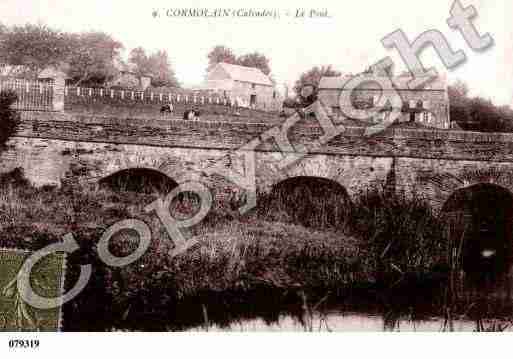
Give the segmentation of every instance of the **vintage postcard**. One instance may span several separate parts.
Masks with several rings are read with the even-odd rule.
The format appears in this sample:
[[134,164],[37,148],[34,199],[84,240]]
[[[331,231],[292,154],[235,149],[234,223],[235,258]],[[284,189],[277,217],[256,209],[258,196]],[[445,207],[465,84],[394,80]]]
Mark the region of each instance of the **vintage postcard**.
[[508,16],[513,13],[510,0],[354,1],[213,1],[0,0],[0,249],[0,280],[0,331],[118,332],[363,332],[500,332],[513,330],[513,26]]

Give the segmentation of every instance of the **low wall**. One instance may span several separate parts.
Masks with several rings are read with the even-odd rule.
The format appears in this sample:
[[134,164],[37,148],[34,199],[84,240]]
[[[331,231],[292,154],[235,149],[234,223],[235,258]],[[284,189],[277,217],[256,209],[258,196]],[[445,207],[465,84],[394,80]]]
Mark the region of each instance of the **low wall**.
[[[40,112],[22,112],[22,122],[18,136],[82,141],[150,145],[164,147],[193,147],[235,149],[260,136],[268,129],[277,124],[263,121],[262,123],[191,121],[172,119],[130,119],[71,114],[60,114]],[[345,131],[325,145],[312,151],[314,153],[358,155],[381,157],[408,157],[415,158],[513,162],[513,134],[483,133],[460,131],[407,129],[401,128],[390,128],[376,136],[364,137],[365,127],[347,127]],[[303,119],[289,131],[289,137],[292,144],[304,144],[308,149],[324,132],[315,122]],[[262,151],[278,151],[277,147],[273,140],[267,140],[257,148]]]

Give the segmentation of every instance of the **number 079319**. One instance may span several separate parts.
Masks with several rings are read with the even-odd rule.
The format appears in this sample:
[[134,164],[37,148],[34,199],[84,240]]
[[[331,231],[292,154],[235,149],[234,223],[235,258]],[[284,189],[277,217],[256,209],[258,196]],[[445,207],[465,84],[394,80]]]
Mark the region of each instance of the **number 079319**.
[[39,348],[41,342],[37,339],[32,340],[20,339],[11,339],[13,340],[9,340],[9,348],[12,349],[35,349]]

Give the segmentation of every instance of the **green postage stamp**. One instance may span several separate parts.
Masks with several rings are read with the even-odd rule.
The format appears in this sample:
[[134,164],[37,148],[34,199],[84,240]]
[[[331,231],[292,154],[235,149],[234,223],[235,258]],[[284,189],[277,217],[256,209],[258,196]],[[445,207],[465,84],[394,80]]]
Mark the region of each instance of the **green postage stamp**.
[[[62,307],[50,309],[40,309],[32,307],[23,300],[18,291],[17,282],[18,274],[24,262],[32,252],[15,249],[0,249],[0,331],[47,331],[52,332],[61,330],[62,316]],[[54,253],[43,258],[36,264],[31,272],[30,283],[34,291],[42,297],[53,298],[60,297],[63,293],[66,263],[66,255]]]

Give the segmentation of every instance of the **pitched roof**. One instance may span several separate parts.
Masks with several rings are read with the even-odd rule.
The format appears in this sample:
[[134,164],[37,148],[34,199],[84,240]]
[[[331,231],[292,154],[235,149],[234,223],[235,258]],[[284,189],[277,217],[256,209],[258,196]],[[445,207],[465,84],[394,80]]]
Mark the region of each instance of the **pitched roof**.
[[264,85],[273,86],[273,84],[269,77],[263,73],[260,69],[256,68],[230,64],[221,62],[215,66],[221,68],[229,75],[231,79],[238,81],[246,82]]
[[[319,89],[344,89],[345,85],[354,77],[351,75],[345,75],[338,77],[322,77],[319,85]],[[442,74],[420,89],[429,90],[446,90],[447,85],[445,76]],[[368,78],[368,82],[363,82],[358,88],[363,90],[381,88],[372,80],[378,80],[384,76],[376,75],[371,73],[363,75]],[[393,76],[392,79],[395,87],[400,90],[409,90],[408,83],[413,78],[410,76]],[[390,90],[390,88],[386,88],[383,90]]]
[[62,77],[66,79],[70,79],[71,77],[67,74],[69,70],[69,65],[64,63],[61,63],[63,64],[49,66],[44,69],[38,74],[38,78],[42,79],[43,78],[53,78]]

